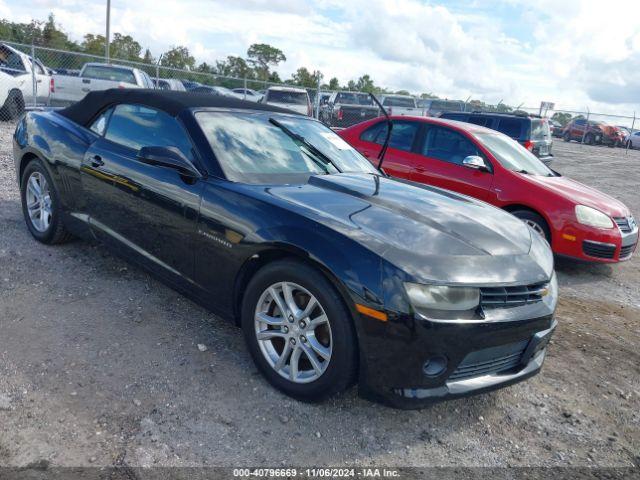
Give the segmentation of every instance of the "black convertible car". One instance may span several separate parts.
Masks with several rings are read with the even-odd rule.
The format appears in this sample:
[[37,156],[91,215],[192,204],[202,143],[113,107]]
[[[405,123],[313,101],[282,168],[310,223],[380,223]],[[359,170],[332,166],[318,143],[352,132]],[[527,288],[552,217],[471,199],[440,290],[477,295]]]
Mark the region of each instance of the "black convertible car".
[[95,238],[151,271],[184,294],[242,326],[249,349],[259,369],[274,386],[301,400],[318,400],[342,391],[357,381],[363,395],[402,407],[489,390],[528,378],[540,370],[551,333],[558,291],[549,244],[515,217],[489,205],[455,193],[388,178],[319,121],[263,104],[201,94],[169,91],[111,90],[89,93],[83,100],[65,110],[30,112],[19,122],[14,135],[14,156],[25,219],[32,236],[48,245],[74,237]]

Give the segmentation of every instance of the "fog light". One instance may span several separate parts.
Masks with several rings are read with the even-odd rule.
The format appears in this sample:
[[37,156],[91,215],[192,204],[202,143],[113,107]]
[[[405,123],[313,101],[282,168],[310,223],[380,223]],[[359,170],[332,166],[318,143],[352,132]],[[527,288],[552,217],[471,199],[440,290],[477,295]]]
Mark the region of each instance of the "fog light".
[[423,371],[426,376],[434,377],[442,374],[446,369],[447,365],[447,361],[446,357],[442,356],[435,356],[430,358],[424,363],[423,367]]

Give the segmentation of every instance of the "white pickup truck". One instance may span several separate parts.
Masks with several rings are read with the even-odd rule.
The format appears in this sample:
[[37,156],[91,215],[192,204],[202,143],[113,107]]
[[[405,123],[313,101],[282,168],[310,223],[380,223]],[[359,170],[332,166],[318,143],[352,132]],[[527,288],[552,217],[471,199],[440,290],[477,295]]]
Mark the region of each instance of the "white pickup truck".
[[[37,59],[33,63],[30,56],[4,43],[0,43],[0,120],[12,120],[21,115],[24,110],[25,106],[48,105],[51,89],[51,76],[49,70]],[[34,79],[35,81],[35,98],[34,95]]]
[[154,89],[155,86],[150,76],[145,72],[137,68],[119,65],[96,63],[86,63],[82,68],[77,76],[53,74],[53,89],[50,102],[51,106],[67,106],[80,100],[90,91],[103,90],[114,88],[145,88]]
[[413,96],[405,95],[392,94],[390,95],[382,95],[379,100],[389,115],[412,116],[422,116],[422,110],[417,105],[416,100]]

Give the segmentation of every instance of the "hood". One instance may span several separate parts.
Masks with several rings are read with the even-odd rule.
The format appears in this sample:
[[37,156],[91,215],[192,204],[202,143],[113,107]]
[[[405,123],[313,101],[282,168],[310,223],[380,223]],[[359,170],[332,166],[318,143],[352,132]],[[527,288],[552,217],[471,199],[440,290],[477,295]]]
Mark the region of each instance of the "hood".
[[507,283],[523,281],[541,281],[549,278],[551,267],[546,270],[532,260],[530,253],[532,242],[530,230],[525,224],[511,215],[488,204],[451,192],[423,185],[367,174],[344,174],[312,176],[306,185],[270,187],[269,194],[287,202],[290,208],[351,238],[419,280],[461,283]]
[[517,174],[530,181],[564,198],[575,205],[583,205],[595,208],[612,217],[625,217],[630,215],[629,209],[621,202],[610,196],[595,189],[563,176],[551,177]]

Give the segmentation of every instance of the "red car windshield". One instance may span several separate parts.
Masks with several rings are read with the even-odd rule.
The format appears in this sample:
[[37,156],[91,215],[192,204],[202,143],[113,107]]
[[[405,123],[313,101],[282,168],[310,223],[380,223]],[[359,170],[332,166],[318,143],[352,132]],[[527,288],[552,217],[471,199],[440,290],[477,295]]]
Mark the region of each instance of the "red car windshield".
[[507,136],[499,134],[483,133],[478,133],[474,135],[480,143],[491,152],[504,168],[517,172],[541,176],[555,176],[555,174],[547,167],[538,158],[517,142]]

